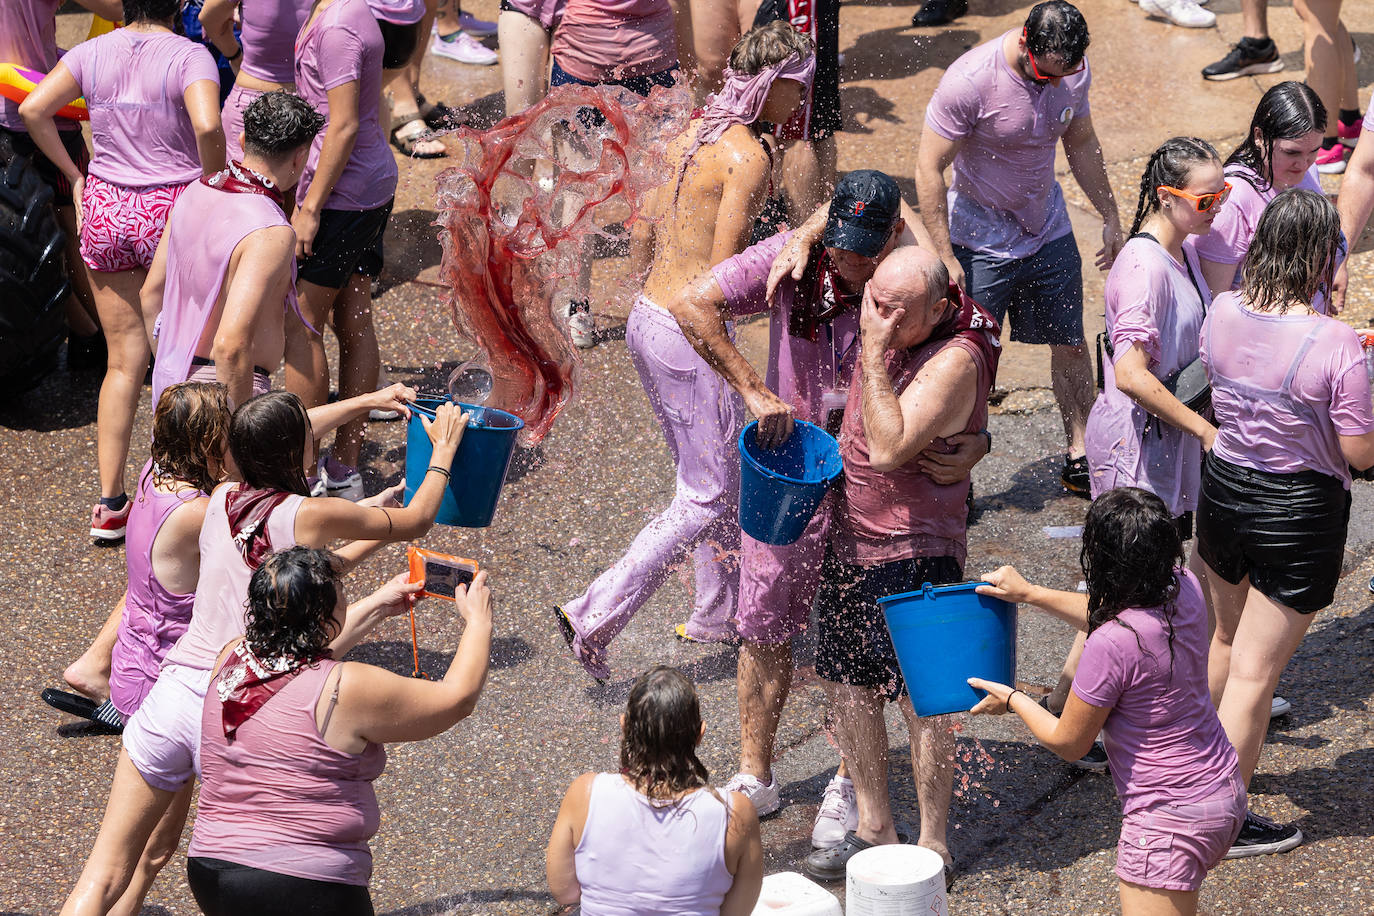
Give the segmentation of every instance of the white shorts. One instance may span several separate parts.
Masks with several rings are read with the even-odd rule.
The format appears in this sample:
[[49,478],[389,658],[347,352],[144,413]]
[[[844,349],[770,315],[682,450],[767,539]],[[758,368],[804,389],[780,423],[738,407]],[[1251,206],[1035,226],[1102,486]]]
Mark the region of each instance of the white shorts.
[[199,773],[200,732],[203,703],[213,672],[172,664],[164,667],[148,695],[123,730],[123,746],[131,761],[147,783],[155,789],[176,792]]

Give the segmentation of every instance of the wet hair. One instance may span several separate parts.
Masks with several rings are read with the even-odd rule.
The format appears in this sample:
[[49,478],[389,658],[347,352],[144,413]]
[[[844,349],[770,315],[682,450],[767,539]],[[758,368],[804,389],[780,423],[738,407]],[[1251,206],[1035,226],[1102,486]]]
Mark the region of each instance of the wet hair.
[[325,124],[326,120],[310,103],[297,94],[284,90],[277,90],[260,95],[244,110],[243,119],[246,151],[269,158],[280,158],[310,144]]
[[1263,211],[1248,250],[1242,271],[1241,292],[1251,307],[1262,311],[1296,302],[1310,303],[1319,291],[1330,289],[1337,261],[1343,246],[1338,210],[1324,195],[1306,189],[1294,188],[1277,195]]
[[[1273,147],[1276,141],[1295,139],[1309,133],[1325,131],[1328,115],[1322,102],[1315,92],[1303,82],[1287,81],[1275,85],[1265,92],[1256,108],[1249,128],[1242,142],[1226,160],[1226,164],[1243,164],[1256,173],[1263,185],[1259,190],[1266,190],[1272,185],[1273,177],[1272,163]],[[1254,140],[1257,129],[1262,138],[1262,147]]]
[[[1161,608],[1168,630],[1168,643],[1172,662],[1174,631],[1173,606],[1180,588],[1176,570],[1185,563],[1179,530],[1162,499],[1150,492],[1136,487],[1122,487],[1099,496],[1090,506],[1085,522],[1080,558],[1088,593],[1088,634],[1129,608]],[[1134,631],[1128,624],[1120,622],[1126,629]]]
[[336,557],[327,550],[297,546],[269,555],[252,575],[248,589],[245,638],[254,655],[261,659],[284,657],[295,659],[320,658],[339,630],[333,614],[339,598],[339,577]]
[[1025,22],[1026,47],[1028,51],[1038,58],[1053,56],[1067,68],[1076,67],[1085,55],[1090,42],[1090,37],[1086,21],[1079,9],[1064,0],[1049,0],[1033,7]]
[[153,420],[152,463],[150,472],[154,486],[178,481],[185,482],[206,493],[211,491],[224,474],[224,450],[230,424],[230,411],[226,387],[219,383],[183,382],[166,388],[159,399]]
[[776,20],[750,30],[735,44],[728,61],[730,68],[742,74],[753,75],[785,61],[795,52],[804,60],[814,54],[814,47],[810,39],[799,33],[787,22]]
[[702,722],[698,700],[693,683],[678,669],[666,666],[657,666],[639,676],[631,688],[628,700],[620,752],[621,772],[631,780],[639,791],[652,799],[669,797],[707,784],[708,772],[696,754],[696,745],[701,733]]
[[182,5],[182,0],[122,0],[123,18],[125,23],[150,22],[167,25],[179,23]]
[[1188,182],[1195,166],[1211,162],[1219,163],[1220,159],[1216,150],[1204,140],[1194,137],[1174,137],[1166,141],[1155,150],[1148,162],[1142,176],[1136,213],[1128,235],[1136,235],[1145,218],[1159,210],[1158,188],[1163,185],[1182,189]]
[[245,484],[253,488],[278,490],[305,496],[309,496],[304,470],[306,440],[311,434],[310,422],[304,405],[296,395],[286,391],[273,391],[256,396],[246,401],[234,412],[229,431],[229,449]]

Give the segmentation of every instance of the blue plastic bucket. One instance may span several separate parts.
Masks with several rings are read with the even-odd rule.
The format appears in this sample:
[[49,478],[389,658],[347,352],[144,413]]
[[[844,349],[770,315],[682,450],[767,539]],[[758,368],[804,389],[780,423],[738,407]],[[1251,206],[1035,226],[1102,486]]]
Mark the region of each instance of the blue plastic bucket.
[[937,587],[925,582],[921,590],[879,598],[908,691],[918,716],[931,716],[969,710],[984,694],[968,686],[967,678],[976,677],[1010,685],[1014,684],[1017,618],[1016,605],[974,592],[980,581]]
[[842,471],[842,462],[837,443],[824,429],[805,421],[796,421],[791,435],[780,447],[770,450],[761,448],[757,441],[757,421],[753,421],[741,431],[738,442],[741,459],[741,472],[739,518],[742,530],[755,540],[774,545],[788,545],[799,539],[830,486]]
[[[436,518],[437,523],[479,529],[491,524],[523,421],[515,415],[493,408],[459,403],[459,407],[471,415],[450,470],[451,475]],[[432,444],[421,422],[421,414],[433,421],[435,410],[447,400],[423,399],[412,404],[407,434],[405,503],[409,503],[424,478],[432,457]]]

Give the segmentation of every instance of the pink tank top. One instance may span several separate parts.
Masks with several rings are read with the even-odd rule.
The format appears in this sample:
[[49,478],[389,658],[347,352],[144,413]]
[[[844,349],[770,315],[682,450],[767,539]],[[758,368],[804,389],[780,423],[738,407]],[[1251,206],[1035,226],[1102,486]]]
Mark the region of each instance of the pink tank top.
[[554,36],[551,52],[560,67],[578,80],[591,83],[649,75],[670,69],[677,64],[675,25],[672,7],[666,0],[569,0]]
[[[238,483],[223,484],[211,495],[200,536],[201,570],[190,624],[186,632],[166,656],[165,663],[208,671],[214,668],[220,652],[230,641],[244,634],[248,586],[253,572],[242,557],[230,533],[225,504],[226,493]],[[267,530],[275,552],[295,546],[295,517],[305,497],[291,494],[267,518]]]
[[[191,183],[182,194],[186,206],[174,206],[167,225],[168,241],[163,308],[158,321],[158,344],[152,379],[154,405],[166,388],[188,378],[193,357],[218,302],[233,252],[239,243],[251,233],[264,228],[290,225],[281,209],[270,197],[251,193],[231,193],[213,188],[198,180]],[[292,262],[292,280],[282,307],[287,310],[295,309],[295,266]]]
[[125,545],[128,576],[128,595],[112,657],[110,684],[111,701],[126,719],[136,710],[156,680],[164,657],[186,630],[191,617],[195,593],[172,593],[163,586],[154,573],[151,554],[157,534],[172,512],[186,502],[203,494],[190,488],[178,493],[162,493],[152,483],[152,460],[143,467],[129,519]]
[[373,866],[368,841],[379,829],[380,813],[372,783],[385,769],[385,746],[370,742],[360,755],[340,751],[325,743],[316,724],[315,710],[330,673],[339,662],[328,659],[299,672],[238,729],[231,744],[224,736],[218,674],[206,694],[201,721],[201,785],[199,807],[188,855],[214,858],[301,878],[367,886]]
[[284,84],[294,84],[294,39],[307,19],[311,6],[311,0],[240,0],[242,58],[241,71],[262,80]]
[[703,788],[670,805],[655,803],[635,790],[619,773],[600,773],[594,778],[585,825],[575,852],[575,870],[581,889],[581,912],[586,916],[635,916],[646,913],[670,913],[676,916],[718,916],[724,897],[735,881],[724,863],[724,845],[729,812],[724,796]]
[[[919,468],[916,458],[896,470],[881,472],[872,469],[862,418],[862,390],[856,365],[839,441],[845,469],[831,539],[840,561],[865,566],[919,557],[953,557],[962,567],[966,558],[967,511],[965,506],[970,479],[949,485],[937,484]],[[931,341],[916,348],[888,355],[888,368],[895,392],[901,393],[925,363],[947,346],[958,346],[969,352],[978,368],[978,402],[963,431],[976,431],[985,427],[991,375],[977,347],[959,337]],[[930,448],[948,453],[954,450],[944,438],[937,438]]]

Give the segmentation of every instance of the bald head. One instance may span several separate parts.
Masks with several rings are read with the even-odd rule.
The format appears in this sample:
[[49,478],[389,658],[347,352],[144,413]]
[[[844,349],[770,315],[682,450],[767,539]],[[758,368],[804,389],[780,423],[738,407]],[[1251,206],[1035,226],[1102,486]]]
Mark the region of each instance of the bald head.
[[945,298],[948,286],[948,272],[942,261],[933,254],[919,247],[910,245],[896,248],[886,256],[875,271],[872,282],[893,297],[901,299],[903,308],[931,304]]

